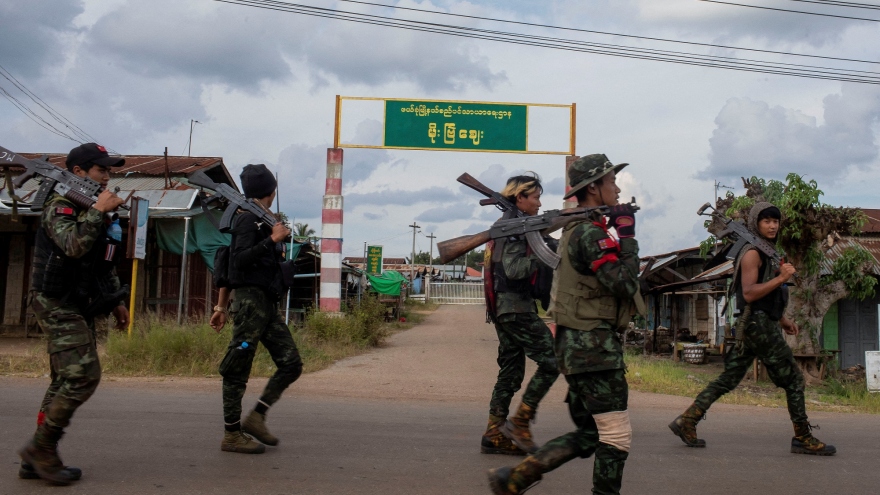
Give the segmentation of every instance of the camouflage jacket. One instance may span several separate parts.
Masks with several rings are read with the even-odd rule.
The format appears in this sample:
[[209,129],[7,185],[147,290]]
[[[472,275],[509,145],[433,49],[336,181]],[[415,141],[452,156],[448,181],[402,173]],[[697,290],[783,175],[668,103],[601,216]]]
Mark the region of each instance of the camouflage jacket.
[[[608,323],[590,331],[582,331],[562,326],[557,328],[555,347],[560,372],[567,375],[580,373],[624,368],[622,338]],[[621,299],[631,299],[639,289],[639,269],[638,242],[633,238],[620,239],[620,250],[617,261],[609,261],[599,266],[595,274],[600,283]],[[603,248],[607,244],[601,241],[609,237],[605,230],[589,222],[576,226],[567,246],[560,246],[562,255],[567,255],[573,267],[579,272],[586,275],[594,274],[589,265],[611,251]]]
[[[41,227],[46,233],[50,240],[63,251],[67,257],[77,259],[82,258],[94,248],[98,239],[105,231],[104,215],[99,211],[93,208],[84,210],[62,196],[54,193],[46,202],[41,217]],[[106,282],[112,292],[118,291],[121,286],[115,267],[110,273]],[[122,300],[119,304],[124,305],[127,301]]]
[[[504,244],[501,256],[501,262],[504,273],[509,281],[528,280],[537,269],[538,260],[534,254],[528,254],[528,244],[524,238],[508,238]],[[496,302],[496,316],[511,313],[537,313],[535,300],[529,293],[507,292],[498,292]]]

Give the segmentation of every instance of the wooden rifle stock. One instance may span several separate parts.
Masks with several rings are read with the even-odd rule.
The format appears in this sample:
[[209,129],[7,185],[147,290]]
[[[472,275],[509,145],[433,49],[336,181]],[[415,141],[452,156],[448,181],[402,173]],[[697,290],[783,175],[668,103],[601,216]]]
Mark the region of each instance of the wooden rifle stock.
[[477,234],[461,236],[453,239],[439,242],[437,245],[440,257],[441,263],[447,263],[486,243],[491,240],[490,231],[486,230]]

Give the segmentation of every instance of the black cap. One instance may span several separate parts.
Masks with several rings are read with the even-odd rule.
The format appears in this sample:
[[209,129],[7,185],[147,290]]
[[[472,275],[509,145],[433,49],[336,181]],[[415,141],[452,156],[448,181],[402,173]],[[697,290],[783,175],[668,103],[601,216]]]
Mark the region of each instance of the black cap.
[[245,197],[258,199],[266,197],[273,193],[278,185],[272,172],[268,170],[264,164],[250,164],[245,166],[240,176],[242,187]]
[[72,171],[74,166],[83,166],[90,163],[109,168],[114,167],[123,166],[125,162],[124,158],[117,156],[111,157],[103,146],[95,143],[85,143],[71,150],[67,156],[66,163],[68,170]]

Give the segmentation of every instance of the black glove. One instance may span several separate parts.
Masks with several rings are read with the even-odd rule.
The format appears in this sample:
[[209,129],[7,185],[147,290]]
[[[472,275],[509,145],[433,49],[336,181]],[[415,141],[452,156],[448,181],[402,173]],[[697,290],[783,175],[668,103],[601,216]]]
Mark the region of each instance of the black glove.
[[619,238],[631,238],[635,236],[635,210],[628,204],[620,204],[611,207],[608,216],[611,225],[615,227]]

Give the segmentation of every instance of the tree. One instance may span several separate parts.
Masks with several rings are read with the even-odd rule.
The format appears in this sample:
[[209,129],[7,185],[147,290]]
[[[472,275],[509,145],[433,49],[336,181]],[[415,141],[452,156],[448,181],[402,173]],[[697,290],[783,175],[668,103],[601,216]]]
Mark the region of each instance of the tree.
[[310,228],[307,223],[300,223],[298,222],[294,224],[293,233],[292,235],[296,238],[307,238],[312,236],[316,233],[314,229]]
[[[429,253],[420,251],[415,255],[415,264],[430,265],[431,261]],[[439,264],[438,262],[433,264]]]
[[[841,235],[858,235],[868,217],[858,208],[836,207],[820,203],[819,199],[823,194],[814,180],[806,181],[798,174],[790,173],[784,182],[754,177],[742,180],[746,191],[741,197],[728,192],[725,198],[716,198],[716,210],[732,218],[747,221],[748,212],[756,202],[767,201],[777,206],[782,214],[782,226],[777,239],[777,247],[795,267],[798,275],[790,281],[790,299],[785,315],[800,325],[801,333],[795,338],[789,338],[789,344],[799,353],[817,353],[821,348],[818,339],[825,313],[838,300],[850,297],[861,299],[873,296],[877,280],[869,274],[874,261],[873,255],[861,248],[844,249],[833,263],[830,274],[821,276],[820,267],[827,253]],[[715,236],[724,228],[721,222],[714,220],[705,223],[712,236],[703,245],[715,245]],[[816,369],[804,369],[814,377],[819,376]]]

